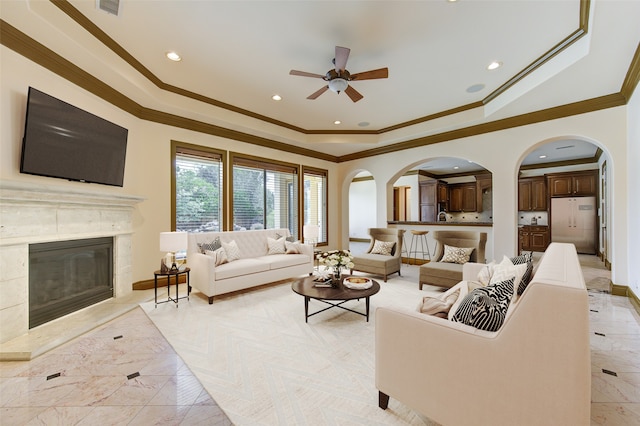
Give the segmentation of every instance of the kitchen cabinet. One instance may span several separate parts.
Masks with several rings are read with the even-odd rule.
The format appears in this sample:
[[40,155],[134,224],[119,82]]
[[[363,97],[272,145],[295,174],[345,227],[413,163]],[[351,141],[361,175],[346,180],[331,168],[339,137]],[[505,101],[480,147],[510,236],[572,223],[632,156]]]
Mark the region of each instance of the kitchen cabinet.
[[547,175],[547,184],[550,197],[586,196],[597,196],[597,170],[592,171],[563,173],[561,174],[553,174]]
[[438,212],[436,200],[437,182],[436,180],[428,180],[419,182],[419,199],[420,221],[425,222],[435,222]]
[[442,182],[438,182],[437,185],[437,202],[440,203],[447,203],[449,200],[449,192],[447,184]]
[[541,176],[539,177],[523,178],[519,180],[518,187],[518,211],[547,211],[547,190],[545,178]]
[[477,197],[476,182],[471,183],[467,183],[451,185],[449,187],[449,211],[454,212],[475,212],[477,208]]
[[529,251],[544,252],[549,244],[550,238],[549,226],[544,226],[526,225],[519,228],[519,246],[520,252],[525,251]]

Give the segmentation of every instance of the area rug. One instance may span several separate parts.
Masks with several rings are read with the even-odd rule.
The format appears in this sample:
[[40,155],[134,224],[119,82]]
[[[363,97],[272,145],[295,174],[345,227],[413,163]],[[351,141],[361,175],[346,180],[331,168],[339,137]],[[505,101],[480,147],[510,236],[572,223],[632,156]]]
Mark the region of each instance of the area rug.
[[[218,404],[236,425],[435,425],[430,420],[392,398],[387,411],[377,407],[378,395],[375,385],[374,350],[375,309],[382,306],[415,309],[419,301],[429,291],[419,291],[416,281],[398,277],[381,283],[381,291],[371,298],[371,319],[368,323],[363,316],[335,308],[313,316],[305,323],[303,297],[292,292],[289,281],[239,294],[215,298],[211,306],[201,294],[194,292],[189,300],[181,300],[178,307],[172,304],[164,304],[154,308],[154,302],[140,304],[143,309]],[[346,306],[359,311],[364,311],[364,300],[347,302]],[[310,312],[322,309],[327,305],[311,300]]]

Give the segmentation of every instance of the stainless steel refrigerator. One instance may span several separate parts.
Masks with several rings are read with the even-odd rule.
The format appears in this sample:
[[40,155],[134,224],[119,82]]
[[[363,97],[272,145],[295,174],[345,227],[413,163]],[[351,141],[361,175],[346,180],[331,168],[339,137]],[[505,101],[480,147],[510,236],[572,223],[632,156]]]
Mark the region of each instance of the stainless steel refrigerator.
[[568,198],[551,198],[551,242],[573,243],[578,253],[592,254],[596,254],[596,197],[572,197]]

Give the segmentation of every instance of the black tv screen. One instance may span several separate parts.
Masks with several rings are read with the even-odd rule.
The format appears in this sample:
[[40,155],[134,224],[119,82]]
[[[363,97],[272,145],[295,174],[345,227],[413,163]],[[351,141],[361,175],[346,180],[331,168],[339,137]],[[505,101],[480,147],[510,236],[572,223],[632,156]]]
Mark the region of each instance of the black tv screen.
[[28,95],[26,118],[20,169],[21,173],[31,174],[106,185],[123,186],[128,130],[90,113],[30,87]]

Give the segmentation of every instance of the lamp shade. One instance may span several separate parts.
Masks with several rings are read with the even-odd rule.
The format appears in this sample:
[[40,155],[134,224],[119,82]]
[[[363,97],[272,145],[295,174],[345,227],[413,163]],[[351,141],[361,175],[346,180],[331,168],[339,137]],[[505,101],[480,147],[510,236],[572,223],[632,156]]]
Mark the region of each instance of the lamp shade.
[[317,225],[304,225],[303,228],[303,235],[305,240],[317,240],[319,236],[319,226]]
[[160,251],[167,252],[176,252],[186,250],[188,245],[187,232],[160,232]]

